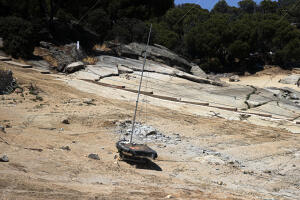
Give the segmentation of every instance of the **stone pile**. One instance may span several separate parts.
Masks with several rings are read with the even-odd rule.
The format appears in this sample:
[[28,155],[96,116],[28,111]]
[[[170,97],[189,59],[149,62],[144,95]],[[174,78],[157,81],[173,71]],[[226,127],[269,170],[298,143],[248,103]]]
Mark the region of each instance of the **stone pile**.
[[[143,143],[147,142],[152,143],[150,142],[158,143],[175,144],[175,145],[181,142],[181,138],[179,134],[174,134],[171,136],[167,136],[162,133],[158,130],[151,126],[143,124],[139,122],[135,122],[135,128],[133,136],[133,141],[139,143]],[[127,121],[121,122],[117,124],[117,128],[116,133],[121,134],[125,137],[127,135],[129,139],[129,137],[132,131],[132,121],[128,120]]]

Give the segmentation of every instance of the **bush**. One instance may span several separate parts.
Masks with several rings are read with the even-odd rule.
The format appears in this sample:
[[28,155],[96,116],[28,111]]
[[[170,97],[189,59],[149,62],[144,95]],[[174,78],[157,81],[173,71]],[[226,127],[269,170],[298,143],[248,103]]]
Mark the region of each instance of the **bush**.
[[284,68],[288,68],[299,67],[300,61],[300,39],[296,38],[297,39],[292,40],[282,49],[278,51],[275,58],[278,64],[279,62]]
[[34,49],[35,43],[36,43],[33,31],[33,27],[31,23],[21,18],[15,17],[6,17],[0,19],[0,35],[3,37],[4,49],[5,52],[11,55],[15,58],[21,57],[24,58],[28,58],[32,56],[32,53]]
[[0,68],[0,95],[7,94],[8,94],[12,92],[13,92],[16,87],[16,84],[14,79],[12,75],[12,73],[9,69],[9,71],[1,70]]

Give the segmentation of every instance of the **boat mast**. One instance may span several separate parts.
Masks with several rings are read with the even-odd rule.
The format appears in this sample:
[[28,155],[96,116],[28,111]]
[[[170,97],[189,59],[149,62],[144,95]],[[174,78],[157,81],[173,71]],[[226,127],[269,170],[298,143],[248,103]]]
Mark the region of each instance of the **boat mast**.
[[132,140],[135,127],[136,116],[139,100],[140,94],[142,83],[144,71],[145,66],[147,57],[147,52],[150,40],[152,28],[152,24],[151,23],[150,28],[148,38],[147,44],[145,49],[145,53],[143,63],[142,72],[139,85],[138,93],[137,97],[135,110],[133,119],[132,124],[132,129],[130,139],[130,143],[132,143]]

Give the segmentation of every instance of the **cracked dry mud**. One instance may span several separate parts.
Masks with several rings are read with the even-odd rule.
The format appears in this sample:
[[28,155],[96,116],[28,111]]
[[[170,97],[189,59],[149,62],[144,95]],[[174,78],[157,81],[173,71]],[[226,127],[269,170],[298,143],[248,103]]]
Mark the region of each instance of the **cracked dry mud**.
[[[21,86],[25,88],[23,97],[19,94],[5,95],[0,101],[0,125],[9,124],[11,128],[6,128],[6,133],[0,132],[0,153],[8,155],[10,163],[0,163],[0,199],[142,199],[162,199],[168,197],[175,199],[300,199],[300,135],[295,133],[300,129],[294,124],[294,133],[286,130],[287,124],[280,124],[252,116],[243,121],[211,117],[212,111],[228,118],[241,115],[218,109],[158,100],[150,97],[143,97],[140,110],[148,112],[138,112],[138,119],[144,125],[151,126],[167,137],[172,138],[171,142],[160,140],[150,140],[146,143],[157,151],[159,158],[153,162],[160,167],[161,171],[141,166],[132,166],[125,162],[119,162],[114,158],[116,154],[115,144],[121,135],[115,133],[119,123],[132,119],[136,94],[70,79],[61,75],[45,75],[32,70],[6,66],[13,71]],[[40,90],[43,101],[32,101],[36,97],[26,89],[33,82]],[[195,87],[204,88],[205,94],[215,88],[205,85],[191,85]],[[90,153],[98,154],[100,160],[88,159]],[[195,91],[181,91],[179,95],[189,95]],[[85,104],[86,98],[92,99],[94,104]],[[60,148],[67,145],[72,150],[66,151]],[[188,82],[174,78],[179,83],[188,84]],[[70,124],[61,123],[64,119],[68,119]],[[217,100],[217,95],[206,99]],[[244,97],[240,103],[245,108]],[[115,78],[106,82],[112,82],[119,79]],[[143,102],[148,102],[147,107]]]

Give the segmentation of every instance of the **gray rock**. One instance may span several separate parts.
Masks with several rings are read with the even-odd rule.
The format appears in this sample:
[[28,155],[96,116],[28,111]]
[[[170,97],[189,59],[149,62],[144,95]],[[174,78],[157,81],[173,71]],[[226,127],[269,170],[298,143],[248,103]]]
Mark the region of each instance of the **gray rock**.
[[218,86],[227,86],[226,83],[224,83],[216,81],[210,80],[205,78],[201,78],[197,76],[192,75],[181,71],[177,71],[176,74],[177,77],[183,78],[194,82],[208,84]]
[[207,78],[207,76],[205,72],[197,65],[195,65],[193,64],[190,72],[194,75],[202,78]]
[[97,155],[99,154],[92,154],[94,153],[90,154],[89,153],[88,158],[96,160],[100,160],[99,156]]
[[[190,72],[192,65],[185,59],[176,54],[165,47],[164,47],[160,45],[155,45],[157,46],[149,46],[148,49],[148,59],[163,63],[170,66],[177,66],[183,71]],[[134,58],[143,57],[145,52],[146,46],[145,44],[133,43],[131,43],[127,45],[120,44],[118,45],[114,44],[109,47],[112,48],[120,55]]]
[[80,70],[84,68],[85,67],[83,62],[75,62],[70,64],[66,67],[64,68],[66,69],[64,69],[66,73],[72,73]]
[[[207,79],[208,78],[203,78],[175,69],[163,64],[158,63],[153,61],[149,61],[147,60],[145,68],[145,71],[149,72],[153,72],[168,75],[175,76],[195,82],[200,83],[209,84],[217,86],[225,86],[226,84],[219,81],[215,81]],[[113,68],[113,65],[120,65],[125,66],[125,67],[135,71],[141,71],[143,66],[143,61],[140,60],[136,60],[128,58],[126,59],[109,56],[100,56],[98,57],[99,61],[96,65],[103,65],[104,67]],[[104,76],[105,75],[100,74],[104,72],[103,70],[95,71],[95,69],[93,69],[89,71],[94,71],[94,73],[100,76]]]
[[47,61],[43,60],[30,60],[26,62],[30,64],[35,68],[46,70],[49,70],[50,66],[50,65]]
[[116,64],[110,64],[99,62],[97,62],[96,65],[88,65],[86,69],[86,71],[96,75],[100,77],[100,79],[103,78],[113,76],[118,76],[119,74],[118,68]]
[[232,82],[239,82],[240,80],[239,76],[238,75],[234,75],[230,77],[229,76],[229,81]]
[[7,155],[3,155],[0,159],[0,162],[9,162],[8,156]]
[[300,78],[300,75],[296,74],[292,74],[294,75],[290,75],[280,80],[279,82],[283,84],[289,84],[296,85]]
[[68,75],[74,77],[78,79],[91,80],[96,81],[94,80],[99,80],[100,78],[100,76],[92,72],[87,69],[89,67],[86,67],[86,69],[84,71],[82,70],[74,73],[70,75]]
[[291,88],[286,87],[282,88],[281,88],[270,87],[265,89],[273,93],[273,96],[277,97],[282,100],[282,99],[285,100],[298,100],[300,96],[300,92],[297,91]]
[[120,74],[127,73],[133,73],[133,70],[129,68],[128,68],[125,66],[121,64],[118,64],[118,70]]

